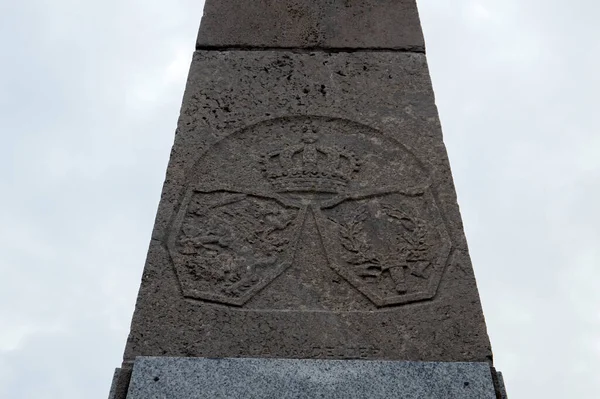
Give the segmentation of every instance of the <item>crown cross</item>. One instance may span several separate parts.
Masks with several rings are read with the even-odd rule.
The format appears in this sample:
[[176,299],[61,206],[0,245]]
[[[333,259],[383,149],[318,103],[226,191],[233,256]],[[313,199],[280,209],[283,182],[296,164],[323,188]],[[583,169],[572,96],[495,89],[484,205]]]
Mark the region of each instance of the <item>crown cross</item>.
[[355,173],[359,171],[361,163],[354,153],[346,149],[335,146],[328,147],[317,145],[318,137],[314,131],[309,132],[305,127],[303,136],[300,142],[262,155],[260,160],[261,168],[265,176],[277,192],[313,192],[338,193],[343,191]]

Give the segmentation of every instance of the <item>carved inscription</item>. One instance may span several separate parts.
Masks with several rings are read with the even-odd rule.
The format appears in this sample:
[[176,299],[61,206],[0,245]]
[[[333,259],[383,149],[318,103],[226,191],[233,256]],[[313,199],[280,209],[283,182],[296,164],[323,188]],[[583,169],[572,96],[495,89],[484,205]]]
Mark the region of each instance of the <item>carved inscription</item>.
[[[385,143],[367,128],[334,119],[301,117],[274,121],[251,129],[252,144],[246,145],[242,139],[226,139],[220,150],[229,163],[240,155],[238,168],[228,167],[226,176],[211,170],[206,179],[210,184],[200,182],[189,189],[169,239],[169,249],[186,297],[242,306],[292,265],[307,213],[314,216],[319,236],[313,238],[322,245],[328,262],[321,267],[328,267],[378,307],[397,305],[434,297],[451,245],[431,191],[424,183],[428,180],[418,164],[406,150],[393,142]],[[343,132],[343,126],[348,126],[359,133]],[[245,151],[245,153],[228,155],[227,151]],[[241,178],[231,178],[238,172]]]
[[328,347],[314,346],[310,358],[321,359],[363,359],[378,358],[381,354],[381,350],[373,346],[326,346]]
[[[314,346],[306,349],[298,348],[280,348],[276,351],[278,355],[283,355],[289,358],[326,359],[378,359],[382,354],[381,349],[372,345],[329,345],[325,346]],[[245,348],[239,351],[240,356],[273,357],[273,347],[265,345],[257,348]]]

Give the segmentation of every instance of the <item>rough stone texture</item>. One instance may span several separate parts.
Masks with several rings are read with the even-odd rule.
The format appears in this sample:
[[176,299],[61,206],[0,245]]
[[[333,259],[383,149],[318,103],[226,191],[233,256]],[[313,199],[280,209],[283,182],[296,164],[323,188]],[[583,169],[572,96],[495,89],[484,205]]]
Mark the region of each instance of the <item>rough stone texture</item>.
[[340,399],[422,399],[496,399],[490,368],[488,363],[429,363],[366,361],[330,361],[251,359],[200,359],[168,358],[137,358],[127,399],[169,398],[174,399],[204,398],[309,399],[317,398]]
[[377,49],[399,49],[423,52],[425,47],[415,0],[207,0],[197,43],[198,48],[217,47],[324,48]]
[[109,399],[121,399],[125,398],[128,390],[131,377],[132,373],[132,364],[127,364],[122,368],[117,368],[114,373],[109,395]]
[[424,54],[400,52],[298,53],[275,51],[197,51],[194,58],[125,355],[126,362],[138,356],[250,357],[490,362],[492,356],[463,230]]
[[118,381],[118,379],[121,369],[117,368],[114,373],[111,385],[108,399],[115,399],[116,397],[116,393]]
[[498,381],[498,390],[499,398],[497,399],[508,399],[504,380],[503,375],[501,372],[497,372],[496,374]]

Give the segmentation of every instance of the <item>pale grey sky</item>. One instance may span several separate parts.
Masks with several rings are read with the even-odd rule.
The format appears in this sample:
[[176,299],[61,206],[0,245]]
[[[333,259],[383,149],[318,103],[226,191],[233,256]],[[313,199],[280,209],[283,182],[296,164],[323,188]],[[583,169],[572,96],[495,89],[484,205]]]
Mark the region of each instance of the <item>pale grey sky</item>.
[[[15,399],[106,399],[113,370],[121,360],[172,141],[203,2],[198,0],[28,0],[4,2],[0,6],[0,275],[0,397]],[[432,77],[497,367],[504,372],[510,399],[595,399],[600,391],[600,124],[598,108],[600,88],[600,4],[593,0],[419,0]]]

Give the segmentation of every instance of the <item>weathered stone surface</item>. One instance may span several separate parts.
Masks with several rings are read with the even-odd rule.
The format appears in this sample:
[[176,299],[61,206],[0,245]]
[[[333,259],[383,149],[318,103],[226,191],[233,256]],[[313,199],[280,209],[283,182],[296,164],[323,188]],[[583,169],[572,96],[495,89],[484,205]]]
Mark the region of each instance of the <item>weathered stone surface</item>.
[[197,43],[198,48],[216,47],[305,48],[397,49],[424,52],[424,41],[415,0],[207,0]]
[[115,399],[116,397],[116,393],[119,375],[121,370],[120,368],[117,368],[114,373],[111,385],[108,399]]
[[508,399],[504,380],[503,375],[501,372],[497,372],[496,374],[498,381],[498,389],[499,399]]
[[137,358],[127,399],[169,398],[173,399],[206,398],[307,399],[319,398],[336,399],[422,399],[496,399],[490,367],[488,363],[432,363],[410,362],[284,360],[264,359],[207,359],[163,358]]
[[122,368],[117,368],[114,373],[109,395],[108,399],[125,399],[128,389],[132,373],[132,364],[127,364]]
[[491,352],[465,239],[424,54],[394,52],[294,53],[274,51],[197,51],[193,63],[124,360],[142,356],[251,357],[490,362]]

